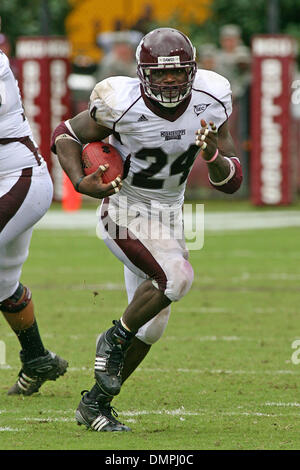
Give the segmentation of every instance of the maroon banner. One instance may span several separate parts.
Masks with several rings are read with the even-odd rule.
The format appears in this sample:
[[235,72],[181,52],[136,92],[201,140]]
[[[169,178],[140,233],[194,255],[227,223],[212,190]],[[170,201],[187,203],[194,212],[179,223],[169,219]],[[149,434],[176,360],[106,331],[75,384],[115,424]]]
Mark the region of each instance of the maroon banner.
[[71,107],[70,98],[70,94],[67,83],[70,72],[70,46],[68,40],[63,37],[20,37],[17,42],[16,49],[16,57],[18,61],[18,77],[25,113],[31,125],[35,140],[39,146],[40,151],[47,162],[50,173],[52,169],[52,164],[50,147],[50,143],[52,132],[60,121],[70,118]]
[[252,44],[252,58],[251,115],[251,137],[250,186],[251,200],[254,205],[283,205],[290,204],[293,200],[296,188],[294,183],[295,179],[293,175],[295,171],[294,161],[292,153],[292,132],[291,103],[292,83],[295,70],[296,42],[293,38],[283,35],[262,35],[253,37]]

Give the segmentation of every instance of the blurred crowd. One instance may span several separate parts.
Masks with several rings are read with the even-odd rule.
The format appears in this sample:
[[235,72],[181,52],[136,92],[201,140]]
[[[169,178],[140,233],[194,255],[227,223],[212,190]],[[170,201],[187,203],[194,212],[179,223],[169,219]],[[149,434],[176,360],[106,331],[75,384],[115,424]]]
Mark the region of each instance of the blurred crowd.
[[214,71],[227,78],[230,82],[234,98],[239,98],[243,96],[249,87],[251,79],[251,51],[242,41],[240,26],[236,25],[229,25],[222,26],[219,33],[219,47],[212,43],[204,44],[199,48],[198,53],[199,68],[208,69]]
[[[221,28],[219,36],[219,47],[212,43],[204,44],[199,47],[197,52],[198,67],[214,71],[224,76],[230,81],[234,97],[238,98],[244,95],[249,86],[251,78],[251,56],[250,49],[242,42],[241,31],[238,25],[226,25]],[[140,28],[126,31],[117,30],[113,32],[98,34],[96,37],[96,42],[103,52],[103,56],[96,70],[96,80],[99,81],[110,76],[125,75],[132,77],[136,77],[136,69],[135,52],[137,45],[145,32]]]
[[[136,65],[135,54],[136,48],[142,37],[151,29],[152,15],[152,7],[148,5],[136,24],[131,26],[130,30],[126,30],[121,21],[117,21],[112,32],[101,32],[101,26],[95,21],[95,42],[101,51],[101,59],[98,64],[91,64],[90,61],[85,62],[81,60],[81,56],[74,60],[73,67],[73,73],[92,75],[96,83],[110,76],[122,75],[136,77]],[[223,75],[230,81],[234,98],[238,98],[244,95],[250,84],[251,78],[251,51],[243,42],[239,25],[225,25],[219,31],[219,46],[213,43],[202,44],[197,51],[198,68],[208,69]],[[14,57],[11,57],[11,45],[8,37],[0,32],[0,48],[11,58],[11,65],[17,76],[17,70]]]

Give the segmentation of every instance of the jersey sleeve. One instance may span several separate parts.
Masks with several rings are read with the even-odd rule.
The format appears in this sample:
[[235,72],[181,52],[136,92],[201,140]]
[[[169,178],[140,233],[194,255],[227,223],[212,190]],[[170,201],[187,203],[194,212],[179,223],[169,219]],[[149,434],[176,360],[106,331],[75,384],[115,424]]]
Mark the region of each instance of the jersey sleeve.
[[118,111],[116,91],[114,84],[112,80],[108,78],[96,84],[90,96],[89,107],[89,111],[90,115],[98,124],[112,129],[116,120],[120,117],[120,112]]
[[1,50],[0,52],[0,114],[4,114],[7,110],[7,96],[6,83],[9,76],[10,68],[9,66],[9,62],[7,57]]
[[9,61],[6,55],[1,51],[0,52],[0,79],[4,79],[4,78],[9,72],[9,67],[10,69],[9,62]]
[[232,92],[230,84],[228,80],[225,77],[219,76],[217,81],[218,85],[216,88],[215,104],[212,109],[213,115],[213,120],[217,126],[218,129],[222,124],[228,120],[232,112]]
[[209,108],[211,120],[215,123],[218,129],[225,121],[228,120],[232,112],[232,92],[230,82],[223,76],[213,71],[203,70],[199,69],[198,72],[195,83],[195,88],[207,95],[212,100]]

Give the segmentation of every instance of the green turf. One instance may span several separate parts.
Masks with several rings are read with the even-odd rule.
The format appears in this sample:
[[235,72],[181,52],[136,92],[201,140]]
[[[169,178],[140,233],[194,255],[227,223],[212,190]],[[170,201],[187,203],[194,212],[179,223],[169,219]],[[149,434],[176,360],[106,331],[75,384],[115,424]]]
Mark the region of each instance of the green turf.
[[111,326],[111,319],[119,318],[127,302],[123,282],[123,267],[91,232],[36,230],[33,236],[29,258],[23,269],[22,281],[32,289],[40,330],[46,346],[69,360],[69,372],[56,382],[47,382],[36,395],[29,397],[6,397],[6,390],[14,383],[19,367],[17,340],[3,319],[0,325],[0,339],[7,345],[6,361],[10,368],[0,369],[0,449],[90,449],[123,450],[282,449],[300,449],[299,421],[300,415],[299,380],[300,366],[292,363],[292,342],[300,337],[299,316],[300,266],[299,229],[288,229],[207,233],[203,250],[190,252],[196,280],[188,296],[172,306],[172,314],[165,335],[152,349],[138,370],[124,385],[121,394],[114,400],[121,420],[132,427],[132,433],[96,433],[75,425],[74,416],[81,390],[92,387],[95,341],[98,333]]

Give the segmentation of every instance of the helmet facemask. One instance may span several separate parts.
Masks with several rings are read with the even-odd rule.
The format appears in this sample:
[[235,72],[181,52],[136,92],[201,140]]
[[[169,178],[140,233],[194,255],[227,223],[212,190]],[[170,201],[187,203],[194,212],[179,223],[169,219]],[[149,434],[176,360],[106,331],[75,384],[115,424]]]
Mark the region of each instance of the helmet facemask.
[[[179,62],[171,65],[170,62],[165,63],[163,62],[154,67],[153,64],[138,64],[137,73],[142,83],[146,95],[150,98],[158,102],[165,107],[174,107],[189,96],[192,90],[192,86],[197,68],[196,63],[189,63],[184,65]],[[164,70],[168,68],[185,70],[186,76],[186,81],[183,83],[174,85],[160,84],[154,83],[152,75],[156,70]]]

